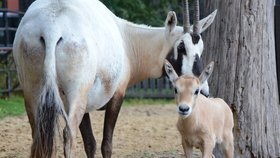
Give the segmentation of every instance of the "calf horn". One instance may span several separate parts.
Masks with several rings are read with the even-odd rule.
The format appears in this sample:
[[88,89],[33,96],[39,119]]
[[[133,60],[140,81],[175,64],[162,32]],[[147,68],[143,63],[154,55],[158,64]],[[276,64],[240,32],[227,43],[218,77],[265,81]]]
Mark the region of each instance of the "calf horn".
[[189,33],[190,31],[190,22],[189,13],[189,9],[188,0],[183,0],[183,25],[184,33]]

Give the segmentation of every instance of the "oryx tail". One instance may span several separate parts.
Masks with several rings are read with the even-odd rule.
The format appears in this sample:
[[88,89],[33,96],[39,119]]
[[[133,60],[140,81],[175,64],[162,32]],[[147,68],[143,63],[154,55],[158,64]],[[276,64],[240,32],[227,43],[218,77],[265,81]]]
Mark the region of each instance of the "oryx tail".
[[42,35],[41,39],[40,39],[45,48],[45,56],[42,68],[42,84],[40,92],[38,99],[36,116],[35,123],[35,131],[31,153],[31,157],[42,158],[48,158],[53,156],[54,144],[54,138],[58,124],[58,118],[61,113],[66,123],[66,129],[69,129],[68,123],[67,116],[63,108],[63,103],[60,97],[59,91],[56,78],[57,77],[56,68],[56,59],[55,54],[57,46],[62,39],[61,37],[56,38],[48,36],[44,37]]

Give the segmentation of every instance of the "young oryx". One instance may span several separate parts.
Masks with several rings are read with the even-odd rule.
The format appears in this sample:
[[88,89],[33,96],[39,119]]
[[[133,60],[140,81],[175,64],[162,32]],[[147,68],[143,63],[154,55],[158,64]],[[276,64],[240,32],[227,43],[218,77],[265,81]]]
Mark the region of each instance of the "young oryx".
[[[199,65],[203,44],[200,34],[211,24],[216,14],[216,11],[200,21],[196,17],[193,33],[188,20],[184,22],[184,28],[176,26],[177,20],[174,12],[168,12],[165,27],[155,28],[142,25],[137,25],[117,17],[111,12],[98,0],[36,0],[29,8],[22,19],[17,31],[13,47],[13,53],[20,81],[24,94],[25,105],[32,131],[33,142],[31,150],[31,157],[54,157],[54,139],[58,116],[62,115],[66,123],[64,131],[64,151],[65,157],[74,157],[77,131],[79,126],[83,138],[87,157],[94,157],[96,143],[92,131],[89,116],[89,112],[93,110],[106,109],[105,116],[102,146],[102,157],[111,157],[113,132],[118,115],[127,87],[148,78],[160,78],[163,73],[162,69],[166,57],[181,66],[177,68],[183,73],[187,72],[193,74],[200,73]],[[173,57],[167,57],[170,52],[174,52]],[[186,14],[187,20],[190,15]]]
[[177,127],[181,135],[182,139],[182,144],[186,157],[192,157],[192,151],[193,147],[198,147],[202,152],[204,158],[210,158],[216,143],[222,143],[224,149],[224,153],[227,158],[233,158],[234,149],[233,134],[232,130],[234,125],[233,119],[233,115],[229,107],[222,99],[218,98],[207,98],[199,93],[201,89],[201,85],[208,79],[211,74],[213,70],[214,62],[211,62],[204,70],[198,78],[192,75],[183,75],[179,77],[174,70],[171,64],[167,60],[165,63],[165,69],[167,74],[175,89],[175,98],[177,106],[177,110],[180,116],[177,123]]

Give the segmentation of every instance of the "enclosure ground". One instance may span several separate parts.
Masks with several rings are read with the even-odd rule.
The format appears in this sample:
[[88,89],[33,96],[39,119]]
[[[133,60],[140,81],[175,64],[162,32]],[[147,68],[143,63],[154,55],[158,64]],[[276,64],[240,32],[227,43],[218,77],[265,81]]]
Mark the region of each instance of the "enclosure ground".
[[[177,114],[175,110],[175,105],[140,105],[138,106],[124,106],[121,111],[116,126],[113,143],[113,158],[181,158],[183,154],[180,137],[176,127]],[[31,130],[28,121],[27,116],[21,116],[17,117],[8,117],[0,121],[0,158],[29,158],[31,141]],[[100,150],[102,135],[104,111],[98,111],[90,113],[92,124],[97,143],[97,148],[96,157],[98,158],[102,157]],[[77,157],[81,158],[86,157],[84,152],[83,145],[80,133],[78,134]],[[62,148],[59,144],[57,152],[58,157],[62,157]],[[61,142],[57,143],[61,144]]]

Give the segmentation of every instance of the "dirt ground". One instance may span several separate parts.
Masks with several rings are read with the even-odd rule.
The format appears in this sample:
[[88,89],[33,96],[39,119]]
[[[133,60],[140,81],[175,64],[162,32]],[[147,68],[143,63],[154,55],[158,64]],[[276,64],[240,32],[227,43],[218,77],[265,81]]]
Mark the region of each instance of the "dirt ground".
[[[183,157],[183,150],[180,141],[180,137],[176,127],[177,114],[175,110],[175,105],[138,105],[140,106],[122,107],[115,129],[113,141],[113,158],[179,158]],[[29,157],[32,138],[31,137],[31,130],[28,121],[27,116],[21,116],[19,117],[9,117],[0,121],[0,158],[25,158]],[[97,148],[96,157],[98,158],[102,157],[100,147],[102,138],[103,122],[104,112],[102,111],[91,112],[91,117],[94,134],[97,142]],[[79,132],[78,137],[77,152],[77,157],[81,158],[86,157],[83,147],[83,143]],[[61,145],[58,145],[58,149],[57,153],[58,157],[62,157],[62,153],[63,153]],[[197,152],[193,154],[196,157],[200,157]]]

